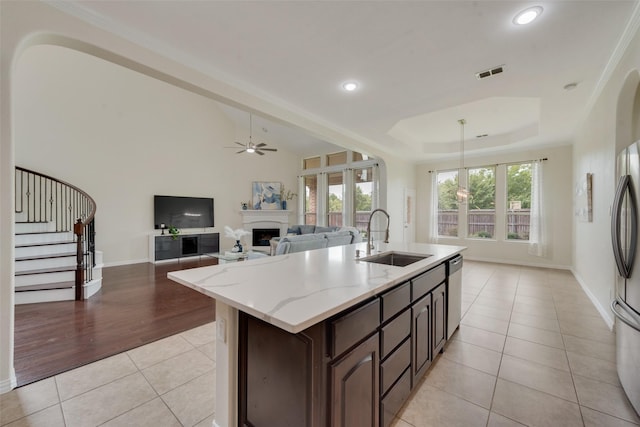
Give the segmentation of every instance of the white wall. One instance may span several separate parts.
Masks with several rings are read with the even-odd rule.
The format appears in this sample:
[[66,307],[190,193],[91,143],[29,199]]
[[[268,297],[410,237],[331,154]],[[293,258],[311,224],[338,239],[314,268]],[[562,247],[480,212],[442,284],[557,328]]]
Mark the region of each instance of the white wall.
[[[571,145],[561,147],[482,157],[465,158],[465,167],[494,165],[500,163],[510,163],[545,158],[549,158],[545,163],[545,179],[543,191],[546,197],[548,235],[550,239],[548,251],[546,257],[538,257],[528,254],[528,247],[526,243],[501,239],[500,233],[496,231],[497,240],[446,238],[440,238],[438,243],[460,245],[468,247],[464,254],[469,259],[515,264],[561,268],[570,268],[572,260],[572,218],[573,214],[572,157]],[[445,162],[419,165],[417,169],[418,203],[417,226],[417,241],[428,242],[429,228],[429,217],[431,210],[431,175],[428,171],[455,169],[459,167],[459,159]],[[504,200],[504,184],[497,181],[496,206],[505,206],[498,201]]]
[[[153,232],[153,194],[205,197],[214,197],[215,227],[206,231],[221,231],[221,245],[230,248],[234,242],[224,237],[223,225],[241,228],[240,203],[251,198],[251,181],[278,181],[293,189],[299,166],[299,156],[281,149],[262,156],[235,153],[238,148],[223,148],[248,139],[248,135],[239,134],[214,101],[89,55],[62,47],[41,45],[28,48],[17,63],[15,86],[15,134],[16,164],[70,182],[88,192],[96,201],[98,208],[96,216],[97,249],[103,251],[106,265],[145,261],[149,260],[148,235]],[[276,147],[278,141],[268,141]]]
[[[574,273],[608,322],[613,324],[613,317],[608,306],[613,297],[614,283],[616,272],[611,248],[610,225],[610,212],[616,183],[615,158],[617,151],[640,137],[637,127],[640,111],[632,112],[634,95],[631,93],[631,103],[620,106],[625,111],[618,111],[618,97],[627,95],[634,89],[624,85],[628,75],[635,76],[640,68],[640,33],[637,33],[598,98],[576,137],[574,144],[574,180],[578,179],[585,173],[590,172],[594,174],[593,190],[593,223],[575,222],[574,257]],[[617,118],[625,116],[629,118],[626,122],[618,122]]]

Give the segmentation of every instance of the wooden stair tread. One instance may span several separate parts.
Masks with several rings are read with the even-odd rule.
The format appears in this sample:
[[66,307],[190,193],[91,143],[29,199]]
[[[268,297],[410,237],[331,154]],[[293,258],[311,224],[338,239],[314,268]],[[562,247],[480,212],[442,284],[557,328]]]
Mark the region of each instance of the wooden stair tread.
[[19,276],[35,274],[42,274],[51,273],[64,272],[75,271],[77,267],[75,266],[69,266],[67,267],[61,267],[49,268],[30,270],[18,272],[15,272],[15,276]]
[[47,290],[53,290],[74,288],[76,282],[70,281],[65,281],[67,282],[62,282],[41,284],[21,286],[16,286],[15,289],[16,292],[34,291]]
[[64,253],[50,254],[40,255],[36,255],[20,257],[16,257],[15,260],[16,261],[41,260],[59,258],[74,257],[76,256],[76,252],[68,252]]

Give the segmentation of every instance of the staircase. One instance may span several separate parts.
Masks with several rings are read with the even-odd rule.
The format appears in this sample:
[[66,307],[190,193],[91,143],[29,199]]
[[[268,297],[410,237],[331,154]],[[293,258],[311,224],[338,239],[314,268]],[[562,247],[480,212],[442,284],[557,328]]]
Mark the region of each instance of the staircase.
[[[102,253],[95,251],[93,238],[95,234],[93,216],[95,204],[91,198],[80,190],[61,181],[16,166],[16,213],[15,236],[15,304],[22,304],[43,302],[86,299],[93,295],[100,289],[102,281]],[[82,217],[91,219],[83,221]]]

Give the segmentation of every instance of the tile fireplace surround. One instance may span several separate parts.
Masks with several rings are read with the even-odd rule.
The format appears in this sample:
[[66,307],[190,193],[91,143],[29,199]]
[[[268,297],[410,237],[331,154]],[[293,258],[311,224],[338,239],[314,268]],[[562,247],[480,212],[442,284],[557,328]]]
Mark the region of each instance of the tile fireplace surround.
[[[278,228],[280,231],[280,236],[285,236],[289,225],[289,215],[293,212],[289,210],[239,210],[242,219],[243,229],[252,232],[254,228]],[[269,246],[265,247],[251,247],[251,249],[268,250]]]

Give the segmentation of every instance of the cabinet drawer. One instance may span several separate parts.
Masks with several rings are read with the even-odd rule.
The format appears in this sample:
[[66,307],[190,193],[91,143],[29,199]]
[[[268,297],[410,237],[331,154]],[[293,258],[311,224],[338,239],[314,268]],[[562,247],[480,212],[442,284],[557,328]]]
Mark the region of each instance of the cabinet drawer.
[[380,426],[385,427],[389,427],[392,423],[395,416],[402,406],[408,397],[411,391],[411,380],[410,369],[407,369],[398,381],[381,402],[380,407],[381,418]]
[[382,304],[382,322],[386,321],[394,316],[405,308],[409,306],[411,301],[410,290],[410,282],[407,282],[386,293],[381,296]]
[[357,309],[330,322],[331,338],[331,357],[335,357],[352,347],[374,331],[379,326],[380,312],[380,300],[377,298],[372,301]]
[[424,273],[421,275],[411,280],[412,288],[412,301],[415,301],[419,299],[445,280],[446,276],[446,268],[444,264],[442,264],[437,267]]
[[411,340],[407,339],[397,350],[390,355],[388,359],[381,364],[381,394],[384,394],[387,390],[410,364],[411,354]]
[[406,338],[410,334],[411,328],[411,312],[407,309],[399,316],[381,329],[381,358],[384,358]]

